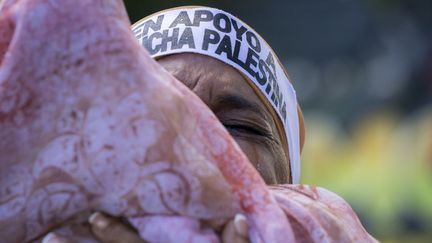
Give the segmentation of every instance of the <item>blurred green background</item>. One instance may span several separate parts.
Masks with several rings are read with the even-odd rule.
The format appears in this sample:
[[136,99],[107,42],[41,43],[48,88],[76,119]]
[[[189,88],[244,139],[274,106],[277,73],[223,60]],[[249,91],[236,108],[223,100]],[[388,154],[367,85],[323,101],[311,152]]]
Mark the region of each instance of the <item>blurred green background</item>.
[[256,1],[252,0],[186,1],[152,1],[124,0],[132,23],[149,14],[166,8],[185,5],[203,5],[221,8],[239,17],[259,32],[273,47],[290,74],[306,119],[307,136],[302,158],[302,183],[321,186],[336,192],[350,203],[369,232],[380,240],[386,242],[432,242],[432,0],[325,0],[278,0]]

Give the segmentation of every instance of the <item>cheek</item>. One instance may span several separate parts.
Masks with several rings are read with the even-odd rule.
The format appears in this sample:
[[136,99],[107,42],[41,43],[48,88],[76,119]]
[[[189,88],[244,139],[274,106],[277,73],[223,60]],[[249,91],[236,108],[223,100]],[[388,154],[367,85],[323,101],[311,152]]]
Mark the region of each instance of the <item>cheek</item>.
[[278,181],[275,170],[276,158],[266,149],[264,145],[259,145],[261,144],[246,141],[242,139],[236,138],[234,138],[242,150],[246,155],[250,161],[260,174],[263,178],[267,184],[276,184]]

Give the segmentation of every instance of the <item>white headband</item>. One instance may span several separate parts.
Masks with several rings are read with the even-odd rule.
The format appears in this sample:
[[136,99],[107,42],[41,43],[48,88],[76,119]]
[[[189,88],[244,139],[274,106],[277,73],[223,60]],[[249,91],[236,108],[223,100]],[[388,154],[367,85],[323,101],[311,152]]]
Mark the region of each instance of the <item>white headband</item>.
[[171,54],[188,52],[201,54],[213,57],[232,66],[248,77],[258,89],[265,96],[276,112],[283,124],[288,146],[292,182],[298,184],[300,177],[300,141],[296,94],[283,67],[274,52],[261,36],[250,27],[234,16],[221,10],[207,7],[182,7],[162,11],[142,19],[133,25],[132,29],[140,43],[148,50],[153,58]]

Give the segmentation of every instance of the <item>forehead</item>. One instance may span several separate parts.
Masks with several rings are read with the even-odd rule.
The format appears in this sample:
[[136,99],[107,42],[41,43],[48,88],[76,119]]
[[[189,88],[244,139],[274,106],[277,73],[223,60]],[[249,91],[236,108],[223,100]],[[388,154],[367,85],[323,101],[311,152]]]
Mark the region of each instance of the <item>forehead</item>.
[[276,126],[275,122],[269,109],[269,105],[263,102],[245,76],[229,65],[211,57],[203,55],[191,53],[184,53],[180,54],[175,54],[161,58],[158,61],[162,66],[180,81],[197,94],[209,107],[214,112],[230,110],[236,110],[238,115],[251,115],[260,119],[264,119],[272,127]]
[[234,68],[214,58],[200,54],[188,53],[183,53],[162,57],[157,60],[163,67],[195,93],[205,102],[214,113],[218,113],[220,111],[235,110],[237,115],[251,117],[255,120],[260,120],[264,121],[272,128],[272,132],[279,138],[279,134],[277,134],[277,126],[271,111],[270,104],[266,103],[259,96],[254,89],[247,78]]
[[199,88],[203,88],[210,89],[214,92],[221,93],[228,93],[231,95],[238,95],[248,99],[248,100],[256,102],[260,105],[264,105],[244,76],[234,68],[216,59],[204,55],[189,53],[181,53],[160,58],[158,62],[173,75],[177,78],[192,90]]

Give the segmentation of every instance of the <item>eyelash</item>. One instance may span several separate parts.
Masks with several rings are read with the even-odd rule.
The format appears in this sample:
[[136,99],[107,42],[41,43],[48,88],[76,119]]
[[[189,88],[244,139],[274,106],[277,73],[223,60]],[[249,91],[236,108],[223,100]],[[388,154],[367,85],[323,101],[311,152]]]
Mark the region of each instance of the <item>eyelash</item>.
[[268,134],[260,129],[250,125],[240,124],[224,124],[225,128],[230,131],[234,131],[242,134],[247,134],[264,137],[268,137]]

